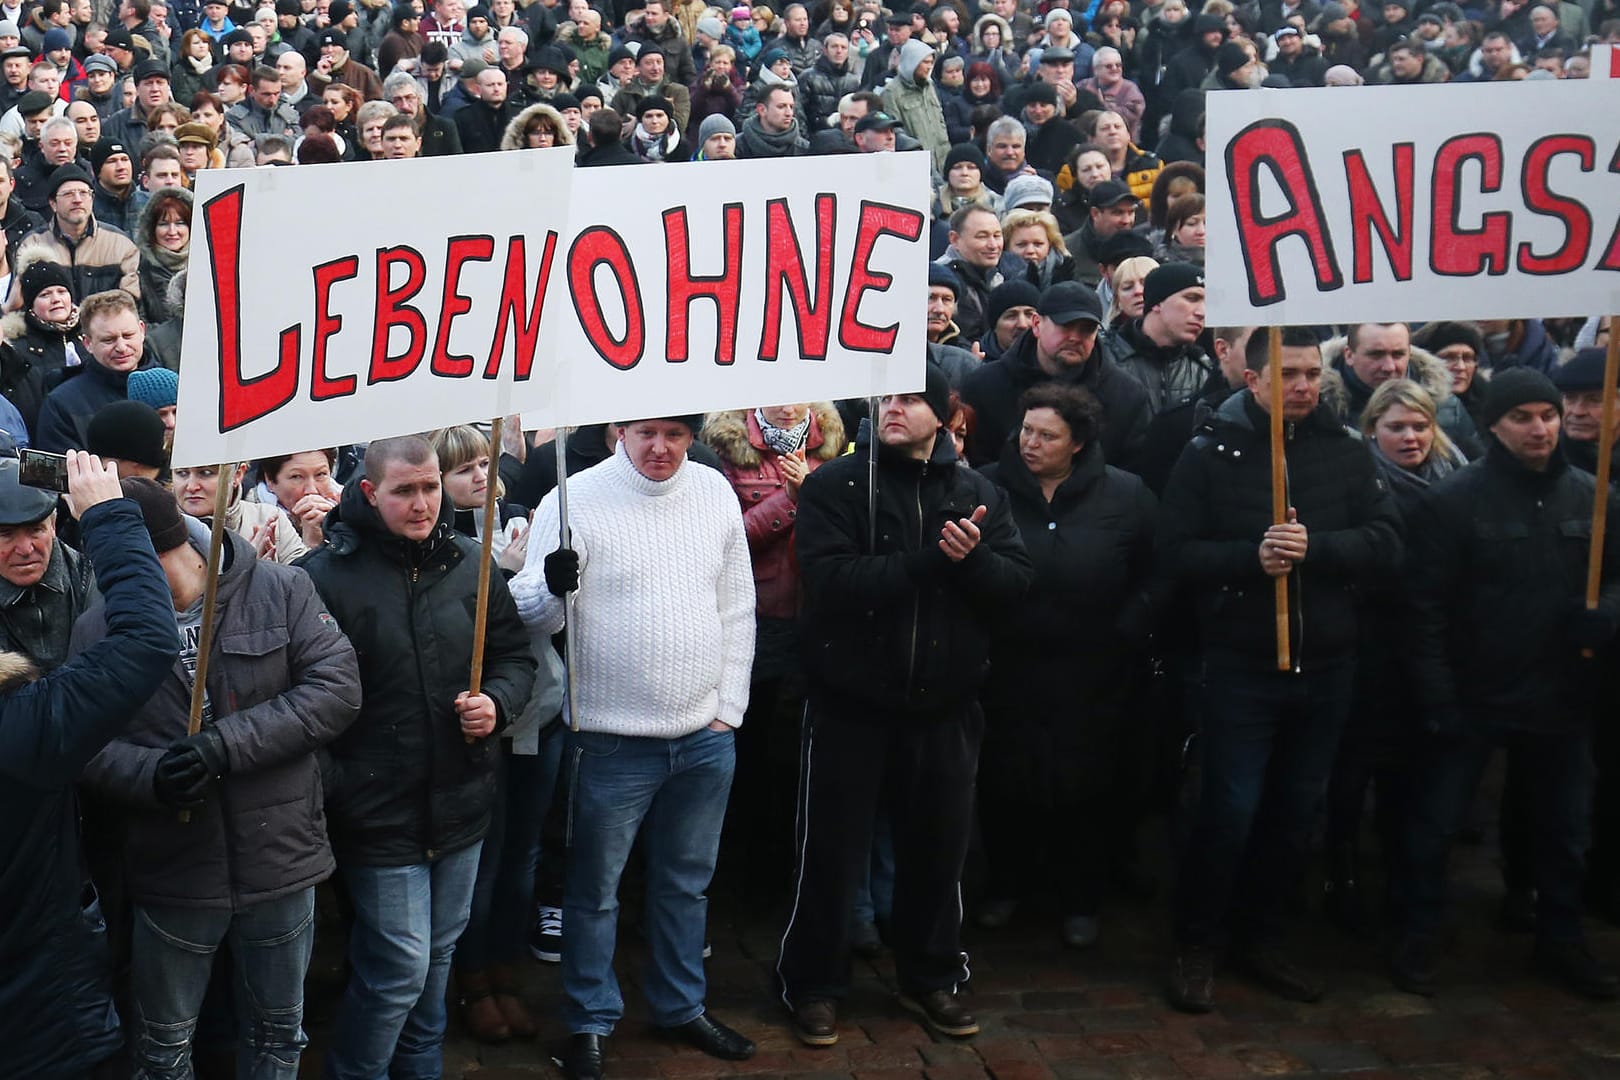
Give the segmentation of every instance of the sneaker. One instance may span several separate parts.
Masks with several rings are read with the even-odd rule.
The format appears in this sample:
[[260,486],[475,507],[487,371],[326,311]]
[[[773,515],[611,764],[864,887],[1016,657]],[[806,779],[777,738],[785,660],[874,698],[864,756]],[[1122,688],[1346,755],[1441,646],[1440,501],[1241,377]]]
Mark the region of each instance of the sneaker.
[[1062,928],[1062,936],[1066,945],[1072,948],[1088,948],[1094,946],[1099,939],[1100,929],[1099,921],[1095,916],[1073,915],[1065,919]]
[[903,993],[899,994],[899,1003],[905,1008],[921,1016],[926,1026],[938,1034],[958,1038],[978,1035],[980,1027],[976,1020],[961,1003],[957,994],[949,990],[941,989],[918,995]]
[[1005,928],[1010,922],[1018,906],[1017,899],[993,899],[984,902],[977,913],[975,921],[980,928],[988,930],[999,930]]
[[1391,979],[1399,989],[1430,998],[1436,994],[1439,968],[1439,944],[1434,938],[1420,934],[1407,934],[1402,938],[1391,959],[1390,968]]
[[539,905],[534,926],[531,933],[530,950],[536,960],[546,963],[560,963],[562,938],[562,910],[557,907]]
[[1319,1002],[1326,992],[1320,979],[1297,965],[1276,946],[1254,946],[1240,953],[1235,958],[1240,968],[1253,979],[1279,996],[1289,1000],[1304,1003]]
[[1178,949],[1172,963],[1168,981],[1168,997],[1171,1005],[1178,1010],[1189,1013],[1207,1013],[1212,1010],[1215,957],[1213,950],[1200,946],[1187,946]]
[[1579,995],[1595,1000],[1608,1001],[1620,998],[1620,978],[1600,964],[1584,941],[1539,943],[1535,952],[1535,964],[1543,973]]

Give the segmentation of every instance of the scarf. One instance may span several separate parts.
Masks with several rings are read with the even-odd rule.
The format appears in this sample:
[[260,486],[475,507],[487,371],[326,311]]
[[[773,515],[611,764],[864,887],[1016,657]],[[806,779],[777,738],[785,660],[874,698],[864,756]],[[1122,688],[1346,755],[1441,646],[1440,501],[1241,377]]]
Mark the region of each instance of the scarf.
[[74,306],[67,317],[61,320],[53,321],[44,320],[39,317],[31,310],[26,312],[26,318],[35,325],[45,330],[66,336],[70,335],[77,329],[79,321],[79,307]]
[[[631,148],[639,159],[646,162],[663,162],[668,148],[666,144],[667,135],[655,136],[647,132],[643,125],[638,121],[631,137]],[[668,132],[672,133],[674,129],[672,125]]]
[[1451,474],[1465,462],[1455,460],[1442,452],[1439,446],[1435,446],[1423,464],[1413,471],[1394,462],[1385,455],[1374,438],[1368,437],[1366,441],[1372,452],[1380,473],[1393,489],[1402,489],[1421,493]]
[[811,415],[808,411],[798,424],[791,428],[786,429],[777,427],[767,420],[762,409],[756,408],[754,415],[764,441],[769,448],[781,456],[797,452],[807,441]]
[[188,54],[184,58],[196,75],[203,75],[210,71],[213,65],[212,56],[198,58]]
[[739,153],[738,157],[752,157],[771,158],[791,155],[800,140],[796,126],[779,133],[766,131],[757,114],[747,119],[737,137],[739,144],[746,148],[747,153]]

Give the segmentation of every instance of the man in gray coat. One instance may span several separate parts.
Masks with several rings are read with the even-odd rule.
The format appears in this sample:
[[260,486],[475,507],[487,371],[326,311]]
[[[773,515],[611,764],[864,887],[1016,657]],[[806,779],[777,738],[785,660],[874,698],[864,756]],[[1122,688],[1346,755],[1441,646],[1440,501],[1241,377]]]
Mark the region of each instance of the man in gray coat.
[[[227,939],[237,960],[238,998],[251,1012],[243,1034],[254,1077],[295,1079],[305,1038],[302,1028],[303,985],[314,938],[314,889],[336,866],[327,838],[317,750],[355,721],[361,698],[357,657],[303,571],[256,558],[252,547],[232,531],[225,532],[201,731],[186,735],[201,624],[208,533],[197,521],[181,514],[173,495],[149,480],[125,479],[122,489],[140,508],[170,588],[182,645],[178,663],[126,726],[85,768],[84,782],[127,807],[126,875],[135,914],[131,951],[135,1073],[144,1076],[189,1075],[190,1043],[217,949]],[[74,630],[74,649],[87,648],[106,634],[100,605],[88,610]]]

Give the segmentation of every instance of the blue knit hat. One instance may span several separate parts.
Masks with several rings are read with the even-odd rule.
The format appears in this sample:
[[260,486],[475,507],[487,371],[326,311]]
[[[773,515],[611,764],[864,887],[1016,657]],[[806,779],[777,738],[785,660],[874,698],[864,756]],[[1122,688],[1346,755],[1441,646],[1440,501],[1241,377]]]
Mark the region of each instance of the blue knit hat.
[[957,273],[950,266],[932,261],[929,265],[929,287],[937,286],[950,288],[960,301],[962,282]]
[[153,367],[130,373],[127,379],[127,397],[131,400],[142,402],[155,409],[177,405],[178,374],[165,367]]

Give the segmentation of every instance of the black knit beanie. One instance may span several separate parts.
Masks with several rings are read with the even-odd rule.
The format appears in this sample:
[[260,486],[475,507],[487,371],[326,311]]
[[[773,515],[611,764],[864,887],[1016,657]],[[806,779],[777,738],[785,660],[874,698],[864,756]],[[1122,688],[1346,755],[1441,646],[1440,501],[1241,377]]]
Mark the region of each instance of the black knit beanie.
[[189,537],[187,525],[173,494],[155,482],[144,478],[127,478],[120,481],[124,495],[139,505],[155,551],[161,554],[187,544]]
[[1481,419],[1484,427],[1489,428],[1514,408],[1531,403],[1548,403],[1562,411],[1562,397],[1559,390],[1545,374],[1530,368],[1514,367],[1495,374],[1488,383]]

